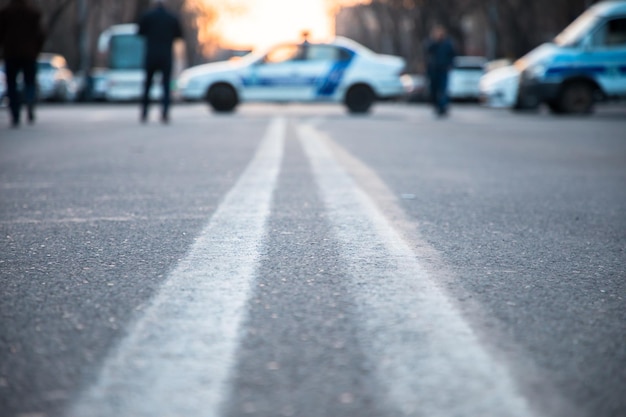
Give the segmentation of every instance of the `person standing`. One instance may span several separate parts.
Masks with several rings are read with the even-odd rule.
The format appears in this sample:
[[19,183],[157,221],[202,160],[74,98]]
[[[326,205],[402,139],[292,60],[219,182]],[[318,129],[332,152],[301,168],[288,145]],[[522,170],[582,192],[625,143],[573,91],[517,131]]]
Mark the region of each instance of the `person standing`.
[[[26,101],[28,116],[28,122],[31,124],[35,122],[36,82],[37,64],[37,58],[43,47],[45,35],[41,22],[43,14],[27,0],[11,0],[9,4],[0,11],[0,47],[3,51],[5,63],[5,71],[12,127],[20,126],[20,120],[23,95]],[[19,91],[17,80],[21,72],[23,77],[24,92]]]
[[430,39],[426,46],[427,75],[430,83],[430,96],[437,115],[444,116],[447,114],[449,101],[448,92],[448,80],[449,72],[452,68],[456,54],[454,44],[448,36],[445,28],[441,25],[435,25],[432,30]]
[[176,15],[166,9],[163,0],[153,0],[154,7],[141,16],[139,23],[139,35],[144,37],[146,41],[144,69],[145,67],[145,77],[142,101],[141,119],[143,123],[147,122],[150,98],[150,90],[155,72],[161,72],[163,90],[161,119],[163,123],[169,123],[169,110],[171,98],[170,88],[173,56],[172,50],[175,39],[183,37],[180,21]]

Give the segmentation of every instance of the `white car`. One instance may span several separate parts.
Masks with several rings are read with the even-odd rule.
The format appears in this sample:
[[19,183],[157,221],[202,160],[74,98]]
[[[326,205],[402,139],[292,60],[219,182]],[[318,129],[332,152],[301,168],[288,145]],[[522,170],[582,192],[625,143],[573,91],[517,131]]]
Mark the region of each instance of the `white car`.
[[6,78],[1,63],[0,66],[0,106],[2,106],[5,100],[6,92]]
[[404,60],[400,57],[377,54],[350,39],[339,37],[328,43],[292,43],[279,45],[262,54],[252,53],[238,60],[213,63],[192,67],[182,72],[178,80],[178,92],[184,100],[207,100],[215,111],[224,112],[232,111],[241,102],[258,101],[343,102],[352,113],[366,113],[377,99],[386,99],[402,96],[405,91],[400,76],[405,66]]
[[481,78],[485,73],[485,66],[487,62],[484,57],[476,56],[457,56],[454,61],[454,66],[449,75],[448,93],[451,99],[456,100],[478,100],[480,96],[479,82]]
[[77,88],[72,71],[68,67],[65,59],[62,55],[47,53],[41,53],[37,60],[38,71],[37,72],[37,78],[38,96],[40,100],[60,101],[62,102],[74,100]]
[[512,108],[516,106],[517,102],[520,77],[520,71],[513,65],[509,65],[490,70],[480,80],[480,99],[483,104],[489,107],[498,108]]

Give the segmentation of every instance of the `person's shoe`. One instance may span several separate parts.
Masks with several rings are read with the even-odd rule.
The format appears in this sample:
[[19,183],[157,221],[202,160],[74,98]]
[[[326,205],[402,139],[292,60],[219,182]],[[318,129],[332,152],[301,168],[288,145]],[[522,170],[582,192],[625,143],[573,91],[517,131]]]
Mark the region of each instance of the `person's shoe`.
[[169,124],[169,116],[167,114],[163,114],[161,118],[161,122],[164,124]]
[[32,125],[33,124],[34,124],[36,119],[34,110],[33,108],[29,108],[28,111],[28,123]]
[[145,124],[147,123],[147,114],[143,113],[140,116],[140,123]]
[[20,121],[16,119],[13,119],[11,122],[11,128],[15,128],[13,129],[19,128],[20,124]]

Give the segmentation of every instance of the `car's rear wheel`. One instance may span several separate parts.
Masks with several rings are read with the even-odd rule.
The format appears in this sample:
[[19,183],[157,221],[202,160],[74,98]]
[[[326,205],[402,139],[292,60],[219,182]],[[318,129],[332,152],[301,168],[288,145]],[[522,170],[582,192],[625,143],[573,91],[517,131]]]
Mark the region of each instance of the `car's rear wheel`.
[[232,112],[238,103],[238,97],[234,88],[227,84],[221,83],[212,86],[207,93],[207,100],[213,109],[218,112]]
[[361,84],[353,86],[347,91],[345,98],[345,103],[350,113],[360,114],[368,112],[373,104],[376,98],[375,94],[369,86]]
[[558,108],[562,113],[571,114],[590,114],[593,110],[595,87],[586,81],[576,81],[564,85],[560,94],[558,101]]

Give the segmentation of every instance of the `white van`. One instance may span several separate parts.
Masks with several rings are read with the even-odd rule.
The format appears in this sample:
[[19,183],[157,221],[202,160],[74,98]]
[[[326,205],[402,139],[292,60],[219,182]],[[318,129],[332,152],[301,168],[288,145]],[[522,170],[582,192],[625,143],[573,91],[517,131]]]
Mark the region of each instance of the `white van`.
[[554,113],[590,113],[596,101],[618,98],[626,99],[626,1],[618,0],[600,2],[592,6],[555,38],[554,42],[540,46],[516,62],[515,66],[520,72],[519,89],[515,106],[521,109],[535,108],[544,102]]
[[[144,57],[145,41],[138,33],[139,28],[137,24],[120,24],[111,26],[102,32],[98,40],[98,59],[100,66],[92,70],[91,76],[93,85],[91,94],[94,99],[112,101],[123,101],[138,100],[142,97],[145,74],[144,69]],[[181,42],[177,42],[174,46],[172,79],[172,83],[183,69],[185,64],[184,53]],[[162,90],[159,72],[154,78],[150,94],[151,99],[159,99],[162,95]]]

